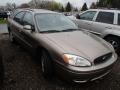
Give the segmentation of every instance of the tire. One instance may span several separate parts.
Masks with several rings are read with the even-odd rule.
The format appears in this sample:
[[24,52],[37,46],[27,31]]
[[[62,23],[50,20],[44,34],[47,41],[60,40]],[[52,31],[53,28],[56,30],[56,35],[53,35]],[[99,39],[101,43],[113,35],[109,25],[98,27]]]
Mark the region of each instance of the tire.
[[112,36],[110,36],[104,39],[111,44],[114,48],[117,54],[118,53],[120,52],[120,39],[118,37]]
[[9,38],[11,43],[14,43],[15,41],[13,33],[10,31],[9,32]]
[[53,76],[53,68],[52,61],[48,53],[46,52],[48,51],[42,50],[41,57],[41,67],[43,76],[47,79],[51,79]]

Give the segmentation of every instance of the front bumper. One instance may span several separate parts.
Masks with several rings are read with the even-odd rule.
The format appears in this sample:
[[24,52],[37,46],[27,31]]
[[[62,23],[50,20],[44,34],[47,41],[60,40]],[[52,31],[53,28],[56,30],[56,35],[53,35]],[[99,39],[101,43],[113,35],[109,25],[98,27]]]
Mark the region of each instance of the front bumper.
[[109,73],[111,72],[112,68],[113,67],[115,63],[117,58],[112,59],[114,58],[112,58],[111,63],[98,66],[98,67],[96,66],[92,68],[88,67],[87,69],[83,69],[79,67],[76,67],[68,65],[62,65],[59,63],[55,63],[55,69],[58,75],[66,80],[72,82],[70,81],[77,83],[83,83],[96,80],[101,78],[105,76]]

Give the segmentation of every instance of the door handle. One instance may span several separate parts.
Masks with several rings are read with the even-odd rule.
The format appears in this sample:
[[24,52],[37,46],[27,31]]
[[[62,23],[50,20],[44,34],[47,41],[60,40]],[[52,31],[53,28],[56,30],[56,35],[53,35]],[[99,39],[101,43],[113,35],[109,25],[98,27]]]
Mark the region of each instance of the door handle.
[[112,29],[112,27],[106,27],[104,28],[111,29]]
[[84,23],[87,25],[92,25],[89,23]]

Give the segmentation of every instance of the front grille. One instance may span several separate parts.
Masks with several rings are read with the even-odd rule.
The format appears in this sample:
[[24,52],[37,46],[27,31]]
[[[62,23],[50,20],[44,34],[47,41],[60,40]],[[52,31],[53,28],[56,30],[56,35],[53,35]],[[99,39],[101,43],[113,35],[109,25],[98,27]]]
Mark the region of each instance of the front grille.
[[95,59],[94,62],[95,65],[100,64],[105,62],[112,57],[112,53],[108,53],[108,54],[101,56]]

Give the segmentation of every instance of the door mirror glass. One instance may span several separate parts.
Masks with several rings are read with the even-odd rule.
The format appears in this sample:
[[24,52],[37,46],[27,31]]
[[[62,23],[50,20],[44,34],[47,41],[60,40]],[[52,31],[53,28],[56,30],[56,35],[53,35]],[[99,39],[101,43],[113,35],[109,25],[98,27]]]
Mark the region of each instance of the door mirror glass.
[[80,15],[78,14],[75,15],[76,19],[80,19]]

